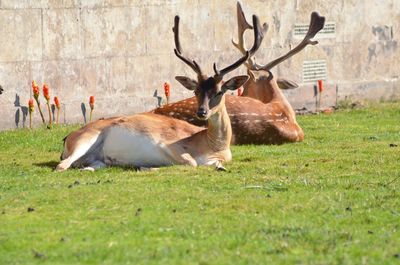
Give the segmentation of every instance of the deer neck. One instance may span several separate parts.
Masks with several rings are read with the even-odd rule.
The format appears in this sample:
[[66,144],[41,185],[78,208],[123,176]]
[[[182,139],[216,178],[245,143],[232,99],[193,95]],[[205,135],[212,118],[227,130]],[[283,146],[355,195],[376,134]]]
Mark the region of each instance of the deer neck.
[[222,104],[218,111],[209,117],[208,121],[207,140],[209,145],[212,150],[217,151],[225,150],[229,148],[232,136],[232,130],[230,121],[228,113],[225,106],[225,95],[221,103]]
[[273,76],[270,75],[269,72],[263,70],[253,71],[248,70],[248,73],[251,78],[249,80],[244,86],[243,96],[245,96],[257,99],[264,103],[268,103],[275,99],[279,99],[281,95],[278,93],[280,92],[278,87],[273,85],[276,83]]
[[269,85],[272,87],[273,87],[274,93],[274,95],[271,101],[272,102],[279,102],[284,108],[289,116],[292,117],[293,120],[296,121],[295,117],[295,113],[292,107],[287,99],[284,95],[282,91],[279,87],[275,78],[275,76],[271,81]]

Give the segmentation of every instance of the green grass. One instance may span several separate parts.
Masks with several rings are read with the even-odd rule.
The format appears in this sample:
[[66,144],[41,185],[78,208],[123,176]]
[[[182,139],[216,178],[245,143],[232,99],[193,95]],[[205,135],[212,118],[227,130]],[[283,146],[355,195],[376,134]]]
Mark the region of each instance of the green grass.
[[71,170],[61,173],[53,172],[62,148],[62,138],[77,126],[56,128],[50,131],[43,129],[0,132],[0,264],[400,264],[400,103],[388,103],[355,110],[342,110],[330,115],[314,115],[297,117],[306,134],[305,142],[278,146],[232,146],[233,161],[225,165],[230,172],[216,172],[213,168],[176,166],[153,171],[139,172],[127,169],[110,168],[94,172]]

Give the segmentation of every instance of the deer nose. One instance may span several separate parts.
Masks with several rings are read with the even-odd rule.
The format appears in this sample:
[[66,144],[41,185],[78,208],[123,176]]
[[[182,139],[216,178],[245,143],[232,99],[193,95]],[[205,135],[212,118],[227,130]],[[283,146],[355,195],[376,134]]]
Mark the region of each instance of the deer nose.
[[205,108],[201,107],[202,108],[199,108],[196,114],[199,118],[205,118],[207,115],[207,110],[206,112]]

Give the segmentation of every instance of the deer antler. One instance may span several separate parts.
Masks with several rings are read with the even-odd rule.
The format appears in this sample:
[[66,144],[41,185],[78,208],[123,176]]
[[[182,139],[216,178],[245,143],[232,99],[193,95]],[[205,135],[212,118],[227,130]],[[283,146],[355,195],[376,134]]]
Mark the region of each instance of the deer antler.
[[324,27],[325,19],[325,17],[321,16],[316,12],[312,12],[311,17],[311,19],[308,31],[301,43],[293,49],[291,50],[286,54],[274,60],[263,66],[258,65],[254,65],[254,68],[258,70],[269,70],[280,63],[291,57],[302,50],[303,49],[308,45],[315,45],[319,42],[310,40]]
[[247,22],[243,11],[240,3],[238,1],[237,3],[237,10],[238,30],[238,43],[235,43],[233,39],[232,38],[232,43],[236,48],[240,50],[242,54],[245,54],[246,50],[244,43],[245,42],[244,38],[244,34],[247,29],[253,29],[253,27]]
[[[232,71],[248,60],[250,56],[256,52],[259,48],[263,39],[264,36],[262,31],[258,17],[255,15],[253,15],[253,25],[254,39],[254,43],[251,49],[249,50],[244,50],[244,46],[243,49],[243,54],[242,58],[241,58],[233,64],[219,71],[216,66],[216,63],[214,63],[215,78],[223,79],[222,78],[223,76],[231,71]],[[240,39],[239,37],[239,41],[240,43]]]
[[200,78],[202,76],[202,72],[200,67],[196,62],[196,61],[190,59],[182,54],[182,49],[180,44],[179,35],[179,20],[180,20],[179,16],[175,16],[174,23],[173,31],[174,33],[175,47],[174,51],[177,57],[179,58],[193,69],[197,74]]
[[[237,4],[237,11],[238,33],[238,40],[237,44],[233,39],[231,40],[233,45],[243,54],[245,54],[246,50],[244,36],[245,31],[248,29],[253,29],[253,28],[247,21],[240,3],[238,1]],[[248,68],[253,66],[254,62],[251,56],[253,56],[256,51],[250,51],[250,56],[246,64]],[[262,35],[266,33],[268,30],[268,24],[264,22],[262,29]]]

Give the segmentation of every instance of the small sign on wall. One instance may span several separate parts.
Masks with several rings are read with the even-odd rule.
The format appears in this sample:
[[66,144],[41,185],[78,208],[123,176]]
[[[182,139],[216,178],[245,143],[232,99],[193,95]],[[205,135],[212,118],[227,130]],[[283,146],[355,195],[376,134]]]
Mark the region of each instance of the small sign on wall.
[[[323,29],[317,33],[317,34],[314,39],[333,38],[335,38],[336,26],[335,22],[326,22]],[[309,27],[309,24],[296,23],[294,27],[293,34],[294,38],[299,39],[303,39],[307,32]]]
[[327,70],[326,61],[324,60],[310,60],[306,61],[303,61],[303,69],[302,73],[303,77],[303,81],[304,83],[315,82],[319,80],[326,80],[327,78]]

